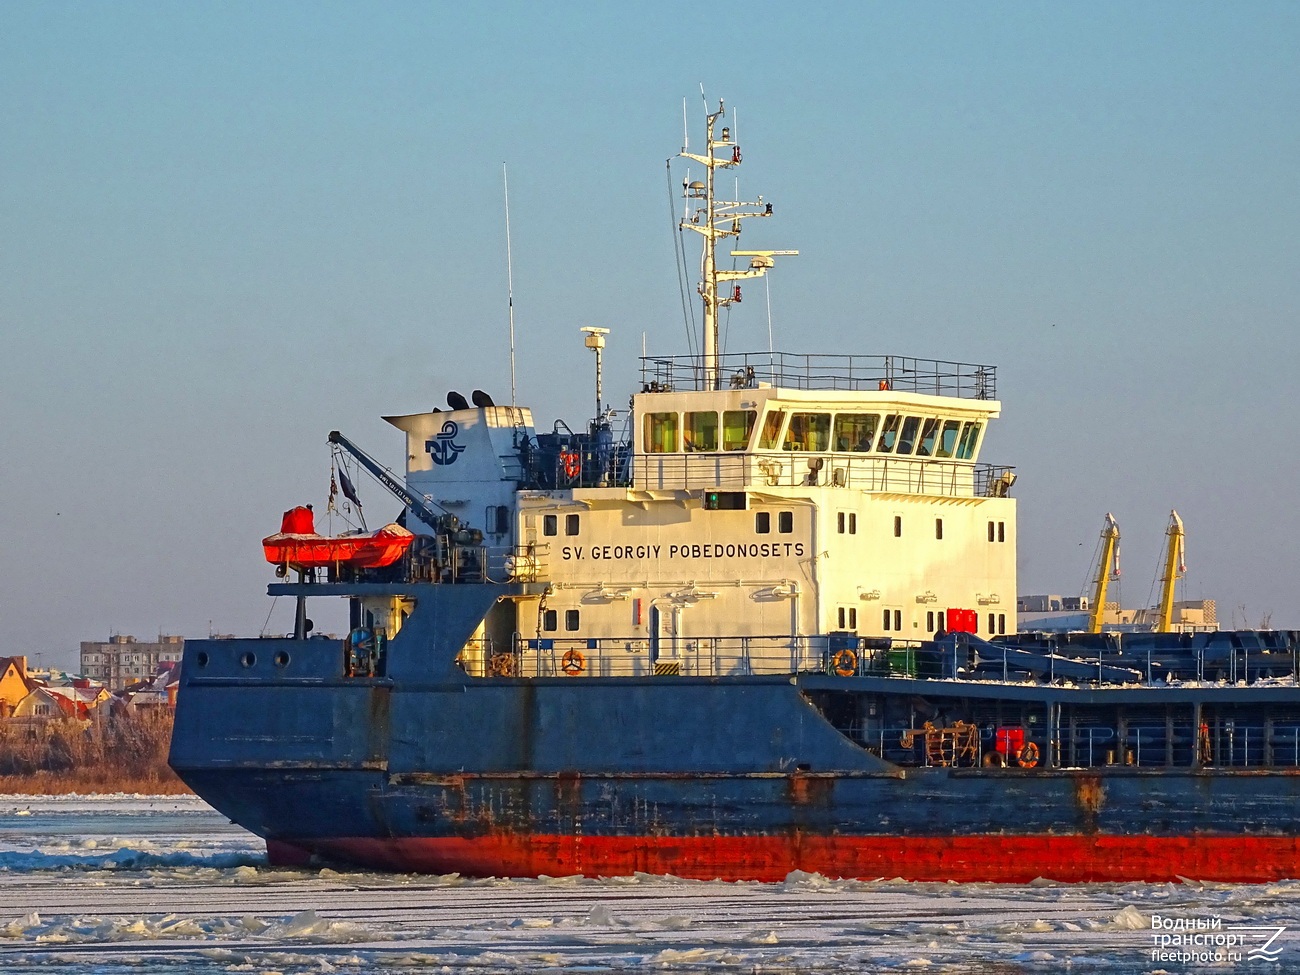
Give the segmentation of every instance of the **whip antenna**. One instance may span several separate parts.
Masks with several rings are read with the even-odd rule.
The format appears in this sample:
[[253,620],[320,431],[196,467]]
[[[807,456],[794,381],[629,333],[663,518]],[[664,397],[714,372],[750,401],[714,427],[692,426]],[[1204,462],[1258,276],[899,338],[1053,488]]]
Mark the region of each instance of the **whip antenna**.
[[511,403],[513,409],[516,405],[515,333],[513,301],[511,238],[508,193],[508,175],[506,165],[503,161],[503,179],[507,252],[508,315],[509,333],[510,367]]

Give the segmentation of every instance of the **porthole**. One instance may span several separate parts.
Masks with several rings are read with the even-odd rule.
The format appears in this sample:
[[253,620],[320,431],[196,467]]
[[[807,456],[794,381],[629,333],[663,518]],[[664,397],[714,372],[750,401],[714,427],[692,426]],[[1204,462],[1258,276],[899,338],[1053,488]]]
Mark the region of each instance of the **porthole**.
[[197,667],[204,668],[209,664],[209,655],[205,652],[199,652],[196,657]]
[[277,668],[283,669],[288,666],[290,659],[289,652],[282,650],[275,652],[273,660],[274,663]]
[[254,666],[256,662],[256,655],[252,652],[246,652],[240,656],[240,664],[245,668],[250,668]]

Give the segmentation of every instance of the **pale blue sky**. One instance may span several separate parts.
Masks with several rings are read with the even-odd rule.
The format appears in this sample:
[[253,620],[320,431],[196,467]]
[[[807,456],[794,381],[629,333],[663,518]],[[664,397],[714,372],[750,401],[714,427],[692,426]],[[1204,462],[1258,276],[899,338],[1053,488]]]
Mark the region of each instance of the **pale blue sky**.
[[[396,464],[402,440],[377,417],[441,405],[447,390],[481,387],[508,398],[501,162],[510,164],[521,396],[543,422],[586,419],[590,362],[576,329],[593,323],[611,328],[606,389],[617,403],[632,386],[643,331],[652,351],[684,351],[663,161],[680,147],[683,95],[698,131],[699,85],[739,109],[743,191],[775,201],[777,218],[748,228],[742,245],[800,249],[770,280],[777,345],[790,351],[894,353],[997,363],[1004,411],[983,458],[1019,467],[1021,591],[1078,593],[1107,509],[1124,528],[1125,602],[1146,601],[1170,507],[1179,508],[1189,528],[1187,597],[1217,596],[1222,616],[1300,627],[1296,374],[1300,208],[1300,6],[1288,3],[619,4],[29,3],[0,4],[0,524],[0,649],[70,663],[77,641],[121,633],[259,632],[269,609],[259,542],[290,504],[322,500],[328,479],[327,431],[337,427]],[[731,350],[767,347],[761,287],[752,287],[732,322]],[[377,513],[396,506],[366,482],[362,495]],[[271,629],[289,626],[290,608],[279,606]]]

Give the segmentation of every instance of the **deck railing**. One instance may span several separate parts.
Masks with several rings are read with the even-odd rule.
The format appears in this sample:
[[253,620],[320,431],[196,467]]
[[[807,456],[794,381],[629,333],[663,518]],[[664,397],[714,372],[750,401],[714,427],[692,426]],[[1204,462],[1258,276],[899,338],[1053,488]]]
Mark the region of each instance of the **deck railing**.
[[[800,390],[895,390],[985,400],[996,400],[996,366],[891,355],[801,354],[761,352],[720,355],[718,372],[724,384],[734,388],[756,388],[761,384]],[[704,368],[701,356],[643,356],[641,371],[643,390],[649,392],[704,388]]]
[[898,493],[945,497],[1006,497],[1014,480],[1013,467],[967,462],[834,453],[776,452],[760,454],[638,454],[632,461],[632,486],[642,490],[694,490],[707,489],[736,490],[772,487],[832,486],[877,493]]

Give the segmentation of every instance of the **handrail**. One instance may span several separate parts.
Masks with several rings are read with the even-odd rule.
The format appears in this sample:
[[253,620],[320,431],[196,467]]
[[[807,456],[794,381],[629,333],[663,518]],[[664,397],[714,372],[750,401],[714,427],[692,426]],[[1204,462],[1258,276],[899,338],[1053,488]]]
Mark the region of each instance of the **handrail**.
[[[778,352],[732,353],[718,356],[718,375],[733,388],[756,388],[761,384],[801,390],[893,390],[985,400],[996,400],[996,366],[891,355],[797,354]],[[694,355],[642,356],[641,374],[643,392],[707,388],[702,358]]]

